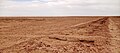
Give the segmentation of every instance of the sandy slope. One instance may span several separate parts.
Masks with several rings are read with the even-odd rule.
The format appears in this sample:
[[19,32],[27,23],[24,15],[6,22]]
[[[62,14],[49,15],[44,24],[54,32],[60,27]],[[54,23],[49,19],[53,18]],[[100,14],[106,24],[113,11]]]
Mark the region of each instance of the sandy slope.
[[[30,19],[0,19],[0,53],[120,53],[120,29],[119,20],[120,18],[113,18],[105,17],[101,17],[99,18],[48,18]],[[118,22],[116,21],[117,19],[118,21]]]

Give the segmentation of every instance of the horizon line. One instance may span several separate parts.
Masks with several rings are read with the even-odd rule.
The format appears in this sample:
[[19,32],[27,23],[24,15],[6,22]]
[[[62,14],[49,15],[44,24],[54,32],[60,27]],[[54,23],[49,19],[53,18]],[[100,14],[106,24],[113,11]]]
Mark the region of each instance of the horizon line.
[[83,16],[85,15],[81,16],[0,16],[1,17],[115,17],[111,15],[109,16],[110,15],[106,16],[99,16],[101,15],[97,16],[98,15],[94,16],[90,15],[88,16]]

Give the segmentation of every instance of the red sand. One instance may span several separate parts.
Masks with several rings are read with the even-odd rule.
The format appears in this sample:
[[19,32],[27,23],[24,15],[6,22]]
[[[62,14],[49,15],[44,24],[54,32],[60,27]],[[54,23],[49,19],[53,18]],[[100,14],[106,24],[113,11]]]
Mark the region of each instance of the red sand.
[[1,18],[0,21],[0,53],[120,53],[120,17],[97,17],[99,18],[93,17],[84,18],[80,17],[71,17],[59,18],[55,18],[51,17],[53,18],[31,18],[18,18],[20,19],[14,18]]

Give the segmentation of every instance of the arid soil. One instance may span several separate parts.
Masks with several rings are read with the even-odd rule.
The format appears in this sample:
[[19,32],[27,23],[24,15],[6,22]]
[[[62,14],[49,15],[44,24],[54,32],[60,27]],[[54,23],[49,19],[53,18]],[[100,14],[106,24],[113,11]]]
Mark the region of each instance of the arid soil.
[[105,16],[101,17],[96,17],[93,16],[89,17],[34,17],[36,18],[30,17],[10,17],[0,17],[0,53],[120,53],[120,16],[113,16],[115,17],[109,16],[110,17]]

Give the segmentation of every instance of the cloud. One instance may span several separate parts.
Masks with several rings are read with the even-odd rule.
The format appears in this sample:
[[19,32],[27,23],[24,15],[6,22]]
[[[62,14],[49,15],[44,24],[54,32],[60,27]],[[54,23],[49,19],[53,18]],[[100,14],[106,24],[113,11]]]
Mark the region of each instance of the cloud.
[[119,4],[120,6],[120,1],[118,0],[103,0],[105,1],[99,0],[3,0],[0,5],[0,15],[10,15],[14,16],[21,15],[120,15],[120,11],[119,8],[120,10]]

